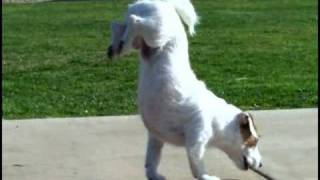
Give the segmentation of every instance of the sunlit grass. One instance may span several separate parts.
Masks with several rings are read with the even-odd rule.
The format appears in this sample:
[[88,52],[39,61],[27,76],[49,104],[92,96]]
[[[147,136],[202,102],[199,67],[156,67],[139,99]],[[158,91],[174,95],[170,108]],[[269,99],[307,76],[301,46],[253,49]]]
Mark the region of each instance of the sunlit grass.
[[[43,117],[53,117],[133,114],[137,113],[136,96],[138,69],[138,56],[133,54],[113,63],[107,60],[105,52],[109,42],[109,25],[111,20],[122,20],[128,1],[60,1],[32,4],[3,4],[3,58],[2,62],[3,86],[3,110],[5,119]],[[189,39],[189,48],[192,67],[199,78],[205,81],[210,89],[217,95],[242,108],[248,109],[317,107],[317,24],[316,1],[306,0],[270,0],[266,1],[252,0],[217,0],[213,1],[194,1],[196,9],[201,18],[201,23],[196,29],[198,35]]]

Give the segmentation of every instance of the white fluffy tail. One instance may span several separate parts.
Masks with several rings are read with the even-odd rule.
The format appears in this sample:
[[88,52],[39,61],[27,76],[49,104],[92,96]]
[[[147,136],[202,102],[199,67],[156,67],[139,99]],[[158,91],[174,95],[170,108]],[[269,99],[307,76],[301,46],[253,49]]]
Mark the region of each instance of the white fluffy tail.
[[172,3],[180,17],[183,21],[188,27],[190,35],[195,35],[195,25],[198,24],[198,17],[192,4],[190,0],[161,0],[167,2]]

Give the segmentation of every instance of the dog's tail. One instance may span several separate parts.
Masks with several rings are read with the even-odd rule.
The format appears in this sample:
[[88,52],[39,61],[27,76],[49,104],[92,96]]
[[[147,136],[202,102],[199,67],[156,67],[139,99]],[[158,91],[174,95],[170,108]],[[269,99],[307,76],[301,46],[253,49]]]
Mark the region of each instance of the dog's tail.
[[197,23],[198,25],[199,19],[192,4],[190,0],[162,0],[171,3],[172,3],[176,10],[182,20],[188,27],[190,35],[194,35],[195,34],[195,30],[194,28]]

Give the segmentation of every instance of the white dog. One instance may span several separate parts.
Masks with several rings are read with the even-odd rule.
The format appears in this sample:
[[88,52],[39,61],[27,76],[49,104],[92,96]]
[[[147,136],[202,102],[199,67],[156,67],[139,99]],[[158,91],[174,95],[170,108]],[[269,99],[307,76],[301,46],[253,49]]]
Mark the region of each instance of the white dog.
[[148,130],[149,134],[145,165],[147,179],[152,180],[161,180],[166,179],[157,172],[162,147],[165,142],[176,145],[186,147],[191,169],[194,177],[200,180],[215,180],[220,178],[214,176],[210,176],[206,173],[203,163],[203,155],[207,146],[214,146],[224,151],[240,169],[257,168],[261,166],[261,157],[257,147],[258,137],[252,117],[247,113],[217,97],[206,88],[205,84],[197,79],[190,66],[188,52],[188,42],[182,21],[188,26],[190,34],[194,34],[194,27],[197,22],[197,16],[192,5],[189,0],[141,0],[129,5],[124,24],[112,23],[112,41],[108,52],[109,58],[124,54],[131,49],[136,49],[140,51],[140,69],[138,94],[139,108],[145,126]]

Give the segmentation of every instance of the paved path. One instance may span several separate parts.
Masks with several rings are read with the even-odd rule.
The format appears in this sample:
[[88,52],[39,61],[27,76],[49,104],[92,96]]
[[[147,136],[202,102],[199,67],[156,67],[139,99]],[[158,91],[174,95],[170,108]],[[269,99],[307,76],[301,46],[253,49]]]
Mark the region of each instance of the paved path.
[[[127,116],[125,117],[101,117],[34,120],[13,120],[9,121],[3,120],[2,138],[3,142],[3,149],[2,176],[4,180],[144,180],[143,163],[146,140],[146,132],[138,116]],[[263,156],[265,170],[283,180],[316,180],[318,175],[318,138],[317,134],[318,128],[317,109],[299,109],[295,110],[253,111],[262,138],[260,142],[260,150]],[[167,176],[168,180],[192,180],[184,149],[172,146],[165,146],[160,171]],[[226,179],[256,180],[261,178],[250,172],[244,172],[236,169],[226,155],[212,148],[206,154],[206,161],[208,171]]]

